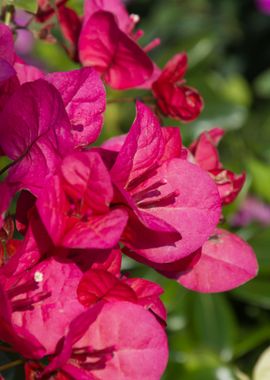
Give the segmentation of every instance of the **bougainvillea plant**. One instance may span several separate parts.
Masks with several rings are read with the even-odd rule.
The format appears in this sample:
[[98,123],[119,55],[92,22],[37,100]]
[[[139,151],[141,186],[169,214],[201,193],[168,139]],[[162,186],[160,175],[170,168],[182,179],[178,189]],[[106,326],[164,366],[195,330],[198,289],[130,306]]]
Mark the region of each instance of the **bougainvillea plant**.
[[[3,7],[0,29],[0,154],[9,163],[1,168],[0,196],[0,349],[17,355],[24,366],[26,379],[159,380],[166,368],[168,356],[166,330],[166,310],[160,298],[163,288],[145,278],[131,278],[121,270],[122,255],[127,255],[189,289],[206,293],[226,291],[239,286],[254,277],[257,271],[257,261],[252,249],[239,237],[218,227],[223,206],[233,202],[244,184],[245,174],[238,175],[223,167],[218,154],[217,145],[224,132],[219,128],[204,132],[188,147],[183,145],[179,127],[161,126],[162,114],[186,123],[197,118],[204,105],[198,90],[186,85],[184,77],[188,66],[186,52],[177,53],[161,70],[146,54],[160,42],[157,38],[144,48],[139,41],[144,32],[137,28],[139,16],[128,13],[121,0],[85,0],[82,18],[63,1],[38,0],[36,11],[26,24],[31,30],[31,22],[40,23],[43,35],[57,19],[64,38],[61,42],[71,60],[81,64],[81,68],[73,71],[47,73],[27,63],[17,55],[14,47],[18,18],[16,6]],[[106,91],[108,87],[119,90],[142,88],[148,91],[153,101],[151,108],[142,101],[134,102],[136,117],[128,133],[94,145],[102,129],[106,102]]]

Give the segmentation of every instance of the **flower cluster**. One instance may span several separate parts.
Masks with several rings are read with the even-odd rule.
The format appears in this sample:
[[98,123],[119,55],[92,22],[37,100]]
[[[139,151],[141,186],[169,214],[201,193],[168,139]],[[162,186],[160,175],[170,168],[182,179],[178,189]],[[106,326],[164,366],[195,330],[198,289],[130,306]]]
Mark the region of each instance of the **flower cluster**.
[[[183,77],[187,68],[186,53],[176,54],[161,71],[146,53],[157,44],[157,39],[142,49],[138,43],[143,31],[134,29],[139,20],[138,15],[130,15],[119,0],[86,0],[83,20],[64,1],[55,1],[54,8],[49,1],[39,0],[36,20],[43,23],[56,15],[66,41],[66,48],[71,58],[81,63],[83,67],[74,71],[47,73],[27,64],[15,54],[12,30],[0,23],[0,152],[10,163],[1,169],[0,232],[0,341],[24,358],[26,379],[88,379],[159,380],[166,367],[168,355],[166,332],[166,310],[160,298],[164,290],[158,285],[143,278],[132,278],[121,272],[122,255],[126,255],[148,266],[188,288],[200,292],[217,292],[232,289],[254,277],[257,271],[257,262],[252,249],[236,235],[218,228],[223,205],[233,201],[243,186],[245,175],[238,175],[224,168],[218,157],[217,145],[224,132],[217,128],[203,134],[187,148],[183,145],[179,128],[160,126],[160,113],[187,122],[198,117],[203,105],[199,92],[185,84]],[[136,118],[127,134],[115,137],[98,146],[93,146],[102,129],[106,100],[104,82],[113,89],[144,88],[149,90],[156,102],[154,110],[139,100],[136,104]],[[10,209],[16,201],[16,211],[11,216]]]

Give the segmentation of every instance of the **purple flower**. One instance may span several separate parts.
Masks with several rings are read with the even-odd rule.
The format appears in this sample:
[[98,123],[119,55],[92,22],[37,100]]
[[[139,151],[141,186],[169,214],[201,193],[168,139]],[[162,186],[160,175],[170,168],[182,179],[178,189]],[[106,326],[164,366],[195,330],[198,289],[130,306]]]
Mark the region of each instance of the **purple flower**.
[[254,197],[248,197],[241,206],[239,211],[235,214],[230,223],[234,226],[245,226],[253,222],[257,222],[265,226],[270,225],[270,206],[264,203],[260,200]]

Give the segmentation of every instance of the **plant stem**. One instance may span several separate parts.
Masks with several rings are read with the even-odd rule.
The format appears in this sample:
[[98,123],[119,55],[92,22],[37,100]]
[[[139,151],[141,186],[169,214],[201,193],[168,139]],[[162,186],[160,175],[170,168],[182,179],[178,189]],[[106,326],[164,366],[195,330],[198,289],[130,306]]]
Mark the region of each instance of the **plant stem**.
[[10,362],[1,366],[0,367],[0,372],[4,371],[19,365],[23,364],[25,362],[21,359],[17,359],[19,360],[16,360],[12,362]]
[[14,4],[13,0],[7,0],[7,4],[5,8],[5,16],[4,21],[5,25],[9,26],[11,22],[14,8],[13,2]]

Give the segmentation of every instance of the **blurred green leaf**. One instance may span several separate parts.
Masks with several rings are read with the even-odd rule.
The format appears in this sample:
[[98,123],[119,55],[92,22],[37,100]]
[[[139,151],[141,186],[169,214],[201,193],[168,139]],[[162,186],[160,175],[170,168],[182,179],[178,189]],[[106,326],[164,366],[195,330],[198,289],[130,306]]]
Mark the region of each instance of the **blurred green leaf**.
[[255,330],[251,331],[249,330],[248,334],[246,333],[245,333],[240,342],[238,342],[235,346],[234,359],[236,359],[242,357],[255,349],[260,346],[264,343],[269,341],[270,335],[270,327],[268,326],[261,326],[263,327],[258,326]]
[[248,241],[251,245],[253,248],[256,254],[257,260],[258,258],[260,274],[264,273],[266,274],[270,274],[270,255],[269,251],[270,245],[270,227],[267,228],[262,230],[261,230],[256,234]]
[[240,287],[232,292],[234,295],[243,300],[252,304],[257,305],[263,308],[270,309],[270,282],[268,278],[261,278],[259,277]]
[[[195,370],[191,370],[185,373],[185,374],[182,378],[185,380],[235,380],[237,379],[235,375],[231,369],[223,366],[215,367],[207,367],[202,363],[201,362],[201,366]],[[177,377],[172,377],[169,379],[177,379]]]
[[188,55],[189,69],[189,70],[193,68],[195,66],[202,63],[202,61],[206,59],[212,53],[214,48],[215,48],[216,38],[215,39],[213,35],[209,35],[205,37],[200,39],[190,50]]
[[228,100],[244,106],[248,106],[251,104],[252,96],[251,92],[247,83],[243,77],[238,74],[239,75],[235,74],[223,80],[225,81],[221,89],[221,91],[224,97]]
[[211,101],[206,98],[205,101],[205,106],[204,110],[199,118],[194,122],[190,124],[190,128],[196,129],[196,134],[198,134],[205,130],[209,130],[215,126],[219,126],[223,128],[228,130],[233,129],[237,129],[242,127],[246,119],[247,115],[247,110],[245,107],[224,101]]
[[232,357],[233,347],[235,336],[235,323],[233,313],[226,299],[223,295],[197,294],[193,294],[191,307],[193,328],[195,336],[202,346],[206,347],[219,354],[222,360],[228,360]]
[[45,64],[48,68],[48,71],[66,71],[78,68],[80,66],[70,60],[67,54],[63,48],[57,44],[49,43],[45,41],[39,40],[35,43],[34,54],[41,60],[43,65]]
[[26,11],[33,12],[31,13],[36,13],[37,9],[37,1],[35,0],[15,0],[15,6],[19,8],[21,8]]
[[270,69],[265,71],[257,77],[254,83],[255,90],[258,95],[264,97],[270,97]]
[[251,173],[252,177],[252,185],[256,193],[262,197],[266,200],[270,202],[270,193],[269,189],[270,179],[270,165],[269,165],[253,158],[248,160],[248,167]]
[[77,12],[79,13],[77,14],[82,14],[83,12],[83,6],[84,0],[69,0],[68,5],[68,6],[72,8]]

